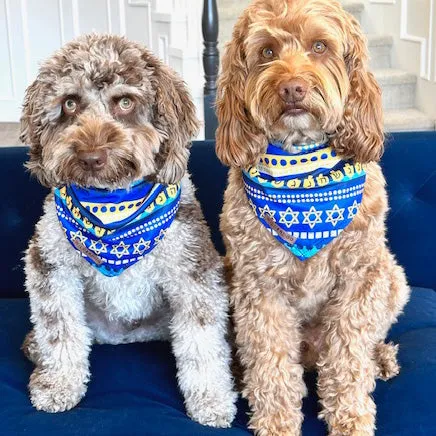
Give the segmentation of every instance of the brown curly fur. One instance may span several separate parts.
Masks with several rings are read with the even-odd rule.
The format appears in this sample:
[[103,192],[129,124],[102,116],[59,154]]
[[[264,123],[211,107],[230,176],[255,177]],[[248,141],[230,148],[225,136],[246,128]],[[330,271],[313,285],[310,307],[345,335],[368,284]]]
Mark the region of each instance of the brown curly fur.
[[[28,168],[46,186],[60,185],[73,182],[88,186],[119,187],[130,183],[132,179],[144,177],[165,183],[178,183],[185,173],[189,156],[190,138],[196,134],[198,127],[194,105],[183,81],[168,67],[144,47],[129,40],[112,35],[89,34],[79,38],[58,50],[52,57],[42,64],[38,77],[27,89],[23,107],[20,138],[22,142],[31,145]],[[82,151],[105,150],[109,154],[104,170],[98,173],[98,177],[82,169],[77,156]],[[134,110],[127,114],[116,112],[116,101],[123,96],[129,96],[135,104]],[[73,97],[78,103],[78,112],[70,117],[61,111],[62,102]],[[101,90],[105,100],[104,104],[93,93],[93,86]],[[103,117],[102,113],[107,109],[105,103],[113,116]],[[117,61],[109,62],[114,57]]]
[[[380,90],[367,66],[367,49],[359,24],[335,0],[257,0],[245,11],[238,21],[224,57],[218,92],[217,111],[220,124],[217,133],[217,154],[222,161],[231,166],[221,224],[227,250],[227,264],[231,269],[231,300],[239,358],[243,367],[243,395],[248,399],[252,412],[250,426],[259,435],[300,435],[302,418],[301,403],[306,391],[302,376],[304,367],[318,369],[318,391],[322,409],[320,415],[327,422],[330,435],[370,435],[374,433],[376,408],[371,396],[377,376],[384,379],[397,375],[396,346],[384,343],[387,333],[406,303],[410,292],[403,272],[386,245],[385,217],[388,208],[384,177],[377,162],[383,151],[382,116]],[[245,195],[240,168],[257,162],[270,139],[281,140],[288,149],[298,142],[328,138],[342,156],[366,163],[367,179],[361,207],[353,221],[342,234],[315,256],[301,263],[266,230],[253,212]],[[276,89],[281,82],[295,78],[304,80],[309,86],[302,104],[307,113],[289,117]],[[322,56],[311,52],[313,41],[326,42],[327,50]],[[274,59],[261,59],[264,47],[273,48]]]
[[[179,76],[143,46],[120,36],[90,34],[69,42],[43,63],[33,84],[28,88],[23,107],[21,139],[30,146],[29,170],[49,187],[72,184],[112,190],[130,186],[136,181],[144,179],[151,182],[180,183],[181,189],[179,206],[172,224],[156,237],[157,246],[147,253],[143,249],[152,235],[143,230],[134,251],[142,255],[117,277],[107,277],[82,258],[80,251],[100,265],[103,261],[95,245],[84,246],[85,231],[70,232],[61,225],[53,191],[48,196],[25,255],[26,290],[29,294],[32,330],[26,337],[22,349],[35,366],[28,384],[31,403],[36,409],[52,413],[69,410],[77,405],[85,395],[91,377],[89,355],[93,343],[114,345],[155,340],[170,340],[177,369],[177,380],[189,417],[202,424],[217,427],[230,427],[236,412],[236,399],[230,369],[230,347],[226,341],[228,302],[222,260],[214,248],[187,167],[191,135],[195,134],[198,123],[188,90]],[[95,165],[86,165],[87,156],[96,157]],[[100,240],[105,253],[106,244]]]

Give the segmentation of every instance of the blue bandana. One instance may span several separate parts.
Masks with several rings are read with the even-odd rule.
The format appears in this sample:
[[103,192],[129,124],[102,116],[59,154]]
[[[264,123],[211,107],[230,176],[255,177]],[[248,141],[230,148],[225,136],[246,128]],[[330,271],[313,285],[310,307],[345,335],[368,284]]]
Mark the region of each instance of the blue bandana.
[[366,174],[360,163],[342,160],[328,144],[315,144],[296,146],[297,154],[292,154],[275,145],[269,144],[266,153],[261,156],[259,164],[244,171],[243,176],[246,194],[253,209],[261,222],[273,235],[279,241],[301,260],[305,260],[313,256],[341,233],[350,223],[356,214],[361,203]]
[[58,217],[68,240],[77,251],[93,266],[106,276],[117,276],[141,259],[154,248],[165,235],[175,216],[178,209],[181,189],[179,185],[164,185],[151,183],[144,181],[134,182],[128,190],[121,189],[112,191],[94,188],[82,188],[75,185],[65,186],[59,189],[55,189],[55,198]]

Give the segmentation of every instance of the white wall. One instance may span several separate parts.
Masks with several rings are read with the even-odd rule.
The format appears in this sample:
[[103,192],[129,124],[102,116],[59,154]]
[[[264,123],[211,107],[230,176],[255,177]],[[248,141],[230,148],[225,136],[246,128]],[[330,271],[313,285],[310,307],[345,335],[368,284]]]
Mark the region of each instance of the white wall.
[[195,101],[200,119],[203,118],[202,98],[203,76],[201,60],[202,41],[201,32],[201,20],[202,0],[0,0],[0,122],[10,122],[19,121],[20,109],[25,89],[36,77],[38,65],[54,51],[66,42],[81,34],[93,31],[121,34],[145,44],[167,63],[182,75],[190,88]]
[[436,0],[365,0],[365,10],[363,16],[363,25],[368,33],[391,34],[394,39],[392,58],[393,67],[401,69],[417,75],[418,79],[417,86],[417,107],[432,117],[436,119]]

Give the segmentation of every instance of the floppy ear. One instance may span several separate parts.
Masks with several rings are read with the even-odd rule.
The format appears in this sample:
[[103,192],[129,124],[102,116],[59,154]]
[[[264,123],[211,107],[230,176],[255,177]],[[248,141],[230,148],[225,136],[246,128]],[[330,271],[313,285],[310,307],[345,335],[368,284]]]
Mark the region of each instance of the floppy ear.
[[219,159],[225,164],[231,166],[244,167],[254,162],[266,143],[266,137],[255,125],[245,105],[245,86],[248,74],[248,69],[245,57],[244,46],[245,32],[249,26],[248,16],[243,15],[236,24],[233,33],[232,39],[228,44],[222,60],[222,70],[218,81],[217,104],[217,110],[218,126],[216,134],[216,152]]
[[185,84],[169,67],[159,63],[155,70],[154,80],[156,92],[156,99],[153,112],[154,126],[159,130],[162,135],[163,139],[159,153],[157,157],[158,177],[159,182],[167,184],[180,182],[186,171],[192,137],[196,135],[198,131],[199,125],[195,112],[195,108]]
[[383,153],[384,145],[383,120],[381,91],[372,74],[367,70],[367,63],[368,55],[365,40],[355,17],[347,18],[348,24],[347,34],[349,41],[349,46],[345,57],[350,83],[350,90],[346,104],[343,117],[333,140],[333,144],[337,152],[346,157],[352,158],[362,163],[373,161],[378,161]]
[[30,146],[29,155],[29,160],[25,165],[33,175],[37,177],[41,184],[49,187],[49,183],[45,175],[42,164],[42,147],[40,140],[42,129],[42,120],[43,106],[42,97],[43,91],[41,83],[37,78],[26,90],[20,121],[20,140],[25,144]]

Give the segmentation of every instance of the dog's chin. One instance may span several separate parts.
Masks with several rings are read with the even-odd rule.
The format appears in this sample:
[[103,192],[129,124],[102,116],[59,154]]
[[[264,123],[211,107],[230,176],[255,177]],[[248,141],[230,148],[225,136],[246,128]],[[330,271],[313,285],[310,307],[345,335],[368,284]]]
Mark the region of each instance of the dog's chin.
[[126,189],[130,187],[132,183],[140,179],[140,177],[129,177],[127,176],[122,178],[112,179],[109,177],[103,178],[97,174],[93,175],[91,174],[83,177],[70,178],[64,181],[61,185],[68,185],[73,184],[85,188],[94,188],[107,190],[112,191],[118,189]]
[[125,167],[123,172],[119,171],[111,171],[108,169],[103,169],[98,171],[90,170],[83,170],[76,166],[75,168],[71,168],[66,174],[58,174],[58,185],[74,185],[86,188],[95,188],[108,190],[127,189],[134,182],[148,177],[144,174],[140,174],[132,167],[131,171],[127,171]]
[[291,106],[284,109],[279,118],[274,125],[272,130],[275,135],[282,138],[286,137],[290,134],[297,132],[303,133],[306,132],[321,131],[321,123],[318,117],[305,108],[297,106]]

